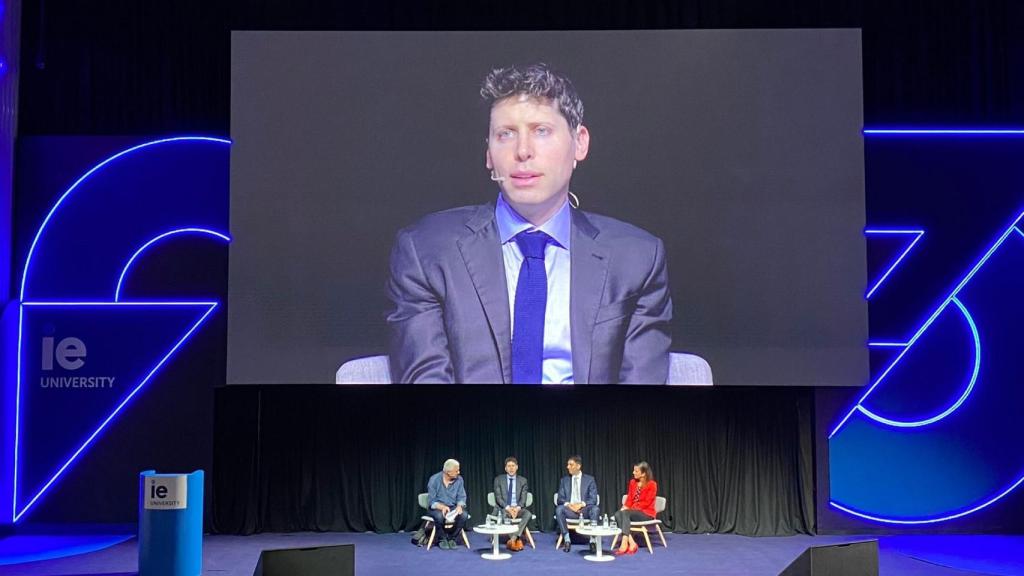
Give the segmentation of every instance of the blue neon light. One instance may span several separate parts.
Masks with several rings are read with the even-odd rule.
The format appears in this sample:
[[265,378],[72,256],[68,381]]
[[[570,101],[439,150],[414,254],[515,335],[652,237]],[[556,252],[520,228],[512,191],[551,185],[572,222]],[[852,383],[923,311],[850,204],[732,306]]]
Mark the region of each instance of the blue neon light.
[[226,242],[230,242],[230,237],[222,233],[212,230],[201,228],[183,228],[169,231],[159,235],[151,239],[138,248],[125,264],[119,277],[115,290],[114,298],[115,302],[120,300],[120,294],[122,285],[128,271],[131,266],[139,256],[143,252],[156,243],[166,238],[180,234],[204,234],[220,238]]
[[[966,269],[959,272],[946,297],[926,313],[912,337],[891,338],[886,341],[869,341],[871,349],[896,348],[896,356],[844,416],[828,436],[836,453],[830,459],[833,472],[833,489],[836,500],[830,500],[831,507],[862,519],[892,525],[932,525],[964,517],[995,504],[1024,483],[1020,470],[1009,469],[997,484],[993,483],[995,470],[1013,462],[1001,462],[998,445],[985,445],[988,462],[978,462],[983,469],[972,473],[964,468],[962,476],[957,467],[945,469],[963,481],[933,482],[929,473],[943,470],[942,463],[948,452],[941,442],[950,435],[965,435],[964,440],[972,439],[982,441],[987,427],[962,429],[950,418],[936,428],[939,436],[926,431],[912,432],[906,424],[925,424],[926,420],[910,423],[880,418],[873,419],[880,426],[873,426],[871,416],[878,416],[866,408],[874,390],[887,376],[891,387],[894,377],[911,379],[905,383],[928,388],[928,380],[915,379],[916,374],[890,373],[900,361],[906,360],[900,368],[905,370],[912,362],[927,371],[936,370],[928,358],[902,358],[912,345],[930,328],[943,328],[937,343],[947,346],[954,343],[945,336],[967,336],[956,332],[956,319],[948,326],[949,303],[956,305],[970,328],[974,344],[974,365],[957,401],[930,420],[934,421],[959,409],[957,420],[978,416],[977,409],[971,406],[987,406],[993,402],[998,403],[1005,376],[1000,381],[995,361],[987,354],[985,371],[997,377],[988,384],[999,383],[990,390],[980,384],[986,377],[980,374],[980,337],[971,312],[977,313],[981,328],[988,328],[986,315],[994,313],[1000,319],[999,311],[970,300],[979,286],[992,289],[999,280],[992,267],[997,267],[1004,275],[1020,253],[1020,247],[1014,241],[1011,254],[998,253],[999,258],[992,257],[1009,235],[1024,238],[1023,214],[1019,214],[1009,228],[998,230],[993,243],[980,251]],[[920,140],[976,142],[1017,139],[1024,136],[1024,129],[903,129],[899,127],[879,127],[863,130],[865,138]],[[912,465],[908,470],[893,469],[893,484],[884,479],[886,471],[891,465],[884,459],[873,461],[875,480],[860,481],[860,457],[869,456],[877,448],[887,455],[906,454]],[[962,457],[964,463],[976,460],[980,447],[966,443],[950,446],[948,458]],[[931,488],[923,492],[914,492],[920,481]],[[871,408],[880,410],[889,405],[872,403]],[[895,444],[890,450],[884,443],[886,436]],[[859,410],[863,416],[850,422],[851,417]],[[1006,429],[1010,422],[1000,421],[997,425]],[[870,298],[877,288],[866,291],[866,298]],[[976,400],[965,403],[973,391]],[[1009,292],[1001,292],[1000,297],[1013,297]],[[915,464],[929,466],[925,468],[913,468]],[[975,310],[969,311],[964,304],[970,304]],[[1020,282],[1019,275],[1011,281]],[[909,500],[919,504],[907,505]],[[1001,329],[1012,328],[1004,324]]]
[[921,519],[897,519],[887,518],[866,514],[849,508],[830,500],[829,504],[833,507],[847,513],[864,519],[887,524],[910,525],[921,525],[942,522],[966,516],[989,506],[1006,496],[1024,482],[1024,475],[1011,485],[999,494],[983,503],[966,510],[961,511],[957,513],[940,517]]
[[[6,536],[0,540],[0,567],[61,558],[99,551],[134,538],[136,534],[90,534],[44,535],[24,534]],[[3,573],[11,573],[9,570]]]
[[886,271],[866,293],[865,299],[870,299],[875,292],[914,247],[924,234],[924,230],[901,230],[897,229],[893,230],[871,229],[864,230],[865,235],[899,234],[900,235],[914,235],[916,236],[904,250],[893,262]]
[[[143,143],[114,154],[96,165],[76,180],[56,201],[37,230],[26,256],[19,293],[19,313],[17,363],[15,389],[15,427],[14,431],[12,521],[16,523],[63,473],[82,452],[166,362],[188,339],[217,306],[218,302],[117,302],[121,284],[128,268],[140,253],[161,237],[155,238],[141,247],[129,260],[122,272],[115,291],[115,302],[25,302],[25,289],[32,260],[38,243],[44,231],[58,209],[77,188],[92,175],[115,160],[137,151],[153,146],[171,142],[201,141],[231,144],[229,139],[195,136],[184,136],[160,139]],[[197,322],[157,364],[140,383],[115,409],[60,468],[19,513],[17,503],[20,438],[21,387],[24,310],[26,306],[44,306],[52,306],[210,306]],[[170,233],[189,231],[211,234],[230,241],[228,237],[215,231],[199,228],[175,230]]]
[[902,421],[886,418],[876,414],[866,408],[862,404],[858,404],[856,408],[866,416],[878,422],[896,427],[916,427],[923,426],[937,422],[956,411],[970,395],[974,388],[980,368],[981,356],[981,346],[980,339],[975,322],[967,309],[959,300],[954,297],[950,300],[959,308],[967,322],[972,334],[975,351],[974,366],[970,380],[958,399],[944,411],[929,418],[912,421]]
[[122,151],[104,160],[92,168],[77,180],[61,195],[42,222],[30,246],[24,267],[19,295],[19,300],[25,300],[25,286],[28,276],[29,267],[37,244],[43,232],[54,214],[71,193],[84,181],[97,171],[115,160],[133,152],[152,146],[170,142],[189,141],[209,141],[230,144],[231,140],[209,137],[174,137],[147,142]]
[[965,286],[1012,232],[1023,233],[1016,227],[1024,216],[1022,212],[1013,221],[948,295],[920,327],[904,348],[861,397],[830,433],[828,437],[830,439],[837,433],[855,412],[859,411],[862,404],[880,383],[887,376],[906,354],[914,344],[954,299],[961,289]]
[[[218,302],[174,302],[168,303],[146,302],[119,303],[103,302],[63,302],[55,303],[34,302],[23,303],[21,307],[30,306],[83,306],[87,307],[100,306],[116,307],[121,306],[163,306],[167,305],[178,306],[186,305],[197,306],[208,306],[207,310],[200,318],[177,342],[108,416],[64,463],[26,505],[20,512],[16,512],[13,518],[14,523],[18,521],[77,458],[150,380],[176,351],[180,348],[213,311],[218,306]],[[15,499],[17,495],[17,487],[15,483]]]
[[959,135],[984,135],[1007,136],[1019,136],[1024,135],[1024,129],[864,129],[862,134],[869,135],[904,135],[913,136],[917,135],[926,136]]
[[215,301],[128,301],[120,302],[98,301],[33,301],[29,302],[23,302],[21,306],[30,307],[35,306],[58,307],[97,307],[101,306],[108,307],[117,306],[121,307],[142,306],[164,307],[165,306],[217,306],[219,303]]
[[18,336],[16,384],[15,405],[15,424],[13,458],[14,463],[13,472],[13,481],[12,486],[13,490],[12,503],[12,523],[18,518],[17,510],[18,461],[20,422],[20,394],[21,372],[21,359],[24,307],[19,305],[19,317]]

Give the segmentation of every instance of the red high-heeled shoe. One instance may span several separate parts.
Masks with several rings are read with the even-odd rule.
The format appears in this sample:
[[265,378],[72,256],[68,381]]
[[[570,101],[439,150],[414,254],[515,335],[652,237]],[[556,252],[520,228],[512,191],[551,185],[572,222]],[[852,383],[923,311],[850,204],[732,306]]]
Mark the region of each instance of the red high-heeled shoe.
[[636,553],[638,550],[638,545],[634,542],[628,549],[626,553],[631,555]]

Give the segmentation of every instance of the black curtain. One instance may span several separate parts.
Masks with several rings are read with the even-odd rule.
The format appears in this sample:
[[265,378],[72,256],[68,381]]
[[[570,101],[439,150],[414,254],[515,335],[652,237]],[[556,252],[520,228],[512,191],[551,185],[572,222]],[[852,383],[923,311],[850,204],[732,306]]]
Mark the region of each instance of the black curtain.
[[469,512],[479,521],[487,513],[486,496],[507,455],[515,455],[536,499],[532,508],[544,531],[553,529],[553,496],[569,455],[581,454],[585,471],[596,476],[604,510],[614,512],[627,486],[633,463],[648,460],[668,505],[662,520],[676,532],[780,535],[815,531],[812,423],[812,388],[765,389],[761,388],[702,389],[667,387],[595,386],[586,387],[426,386],[349,387],[293,386],[227,386],[216,391],[214,484],[212,498],[214,531],[226,533],[301,531],[365,531],[388,532],[415,529],[422,513],[415,499],[447,458],[459,459],[467,487]]
[[794,0],[767,2],[743,0],[680,0],[591,2],[583,0],[554,0],[514,6],[459,0],[412,2],[380,0],[221,1],[195,0],[100,0],[89,2],[24,0],[22,15],[19,128],[20,134],[159,134],[188,132],[229,133],[230,62],[231,29],[360,30],[627,29],[858,27],[863,29],[865,120],[867,124],[1005,126],[1024,122],[1024,2],[1009,0]]

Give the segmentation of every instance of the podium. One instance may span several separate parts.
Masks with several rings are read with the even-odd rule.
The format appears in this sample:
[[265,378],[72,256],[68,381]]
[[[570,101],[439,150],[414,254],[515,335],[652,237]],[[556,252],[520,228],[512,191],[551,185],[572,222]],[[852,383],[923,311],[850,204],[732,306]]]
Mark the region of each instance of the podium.
[[203,504],[204,498],[204,472],[200,470],[187,474],[159,474],[152,470],[140,472],[139,481],[139,532],[138,536],[139,576],[200,576],[202,568]]

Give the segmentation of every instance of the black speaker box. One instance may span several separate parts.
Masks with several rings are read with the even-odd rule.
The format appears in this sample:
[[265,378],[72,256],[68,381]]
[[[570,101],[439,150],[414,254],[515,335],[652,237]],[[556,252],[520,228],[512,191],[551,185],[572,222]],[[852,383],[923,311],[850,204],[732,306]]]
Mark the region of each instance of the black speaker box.
[[786,568],[781,572],[779,576],[879,576],[878,553],[878,540],[869,541],[809,547]]
[[304,548],[269,550],[262,551],[253,576],[355,576],[354,544],[338,545]]

